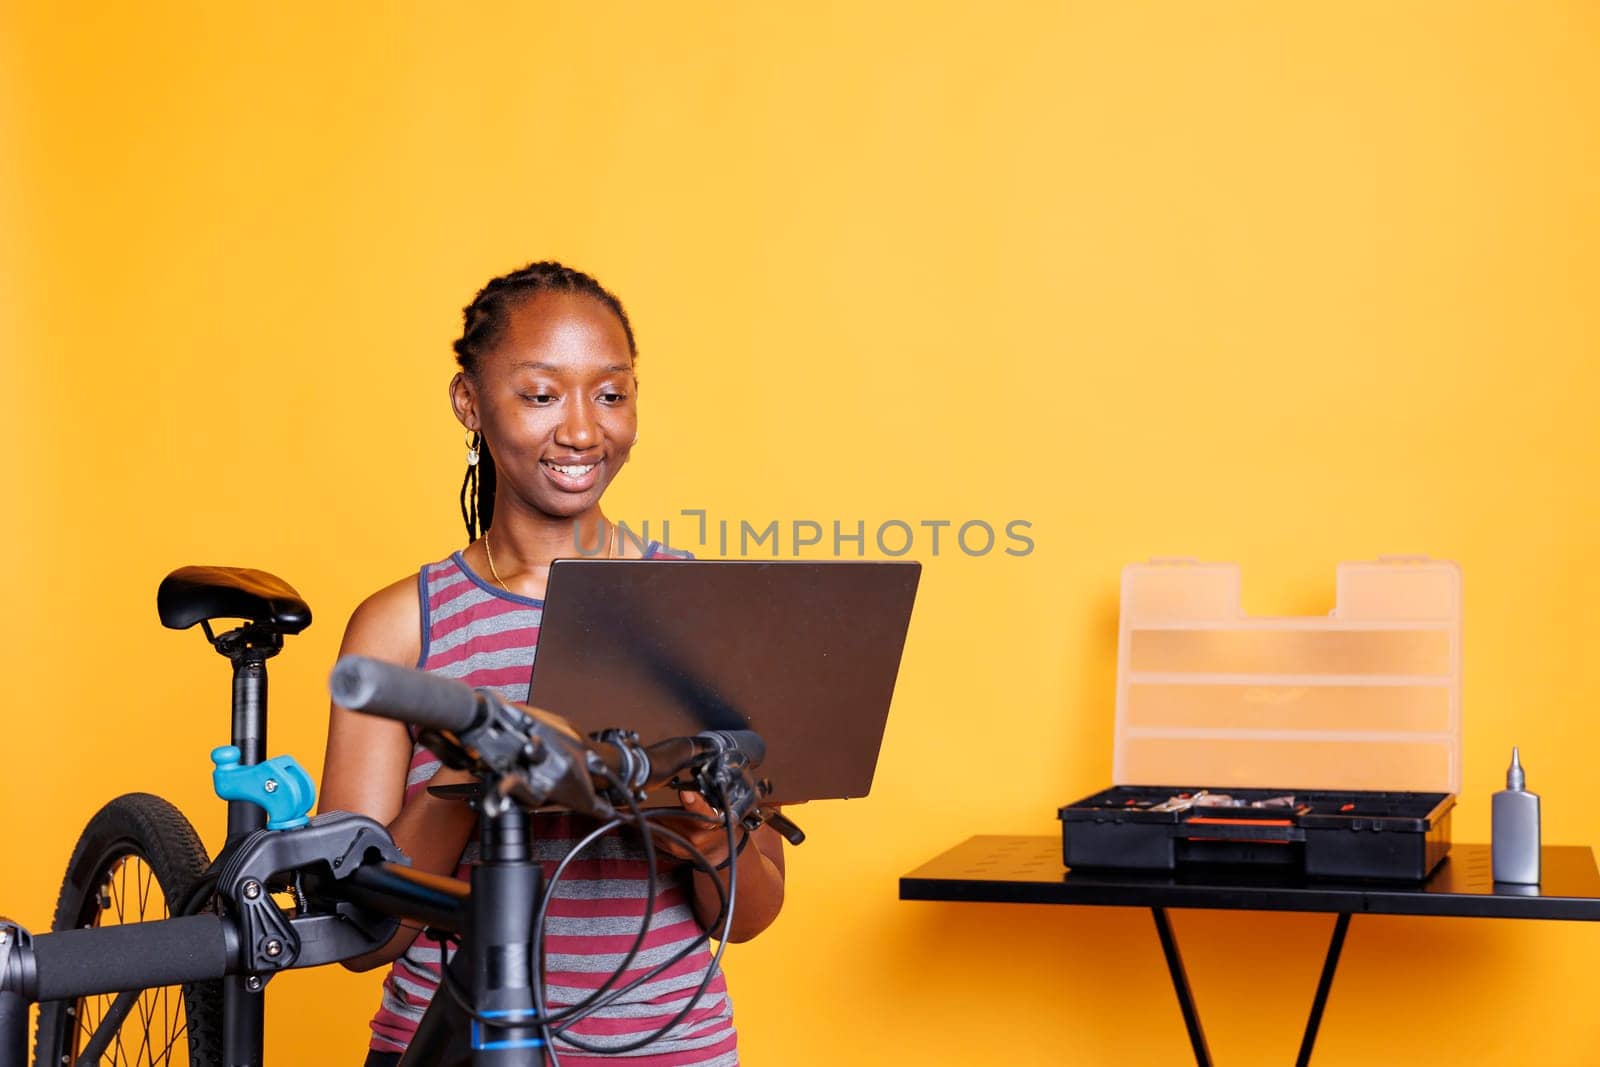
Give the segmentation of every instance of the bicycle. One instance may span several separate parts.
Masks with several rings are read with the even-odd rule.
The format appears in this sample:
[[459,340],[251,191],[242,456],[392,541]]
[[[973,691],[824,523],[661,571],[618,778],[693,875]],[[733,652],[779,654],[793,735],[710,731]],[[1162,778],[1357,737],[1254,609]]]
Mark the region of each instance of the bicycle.
[[[37,1066],[96,1062],[109,1047],[124,1055],[122,1034],[137,1007],[142,1050],[152,1062],[169,1062],[183,1037],[192,1064],[260,1064],[264,985],[281,970],[328,964],[368,953],[388,940],[402,921],[455,937],[461,949],[441,972],[442,997],[434,997],[402,1064],[465,1063],[513,1067],[558,1060],[553,1039],[567,1027],[700,948],[720,928],[719,946],[700,992],[719,963],[738,890],[734,864],[716,921],[678,956],[624,985],[617,984],[649,934],[649,905],[632,948],[611,978],[579,1004],[550,1012],[540,986],[544,911],[550,890],[582,848],[619,825],[640,829],[649,869],[654,869],[654,839],[689,842],[654,820],[683,811],[639,807],[651,790],[664,785],[699,789],[722,812],[731,856],[741,847],[735,836],[769,821],[797,845],[804,835],[785,818],[758,806],[767,786],[751,776],[763,754],[760,738],[747,732],[713,732],[646,745],[622,729],[579,738],[486,690],[359,657],[344,657],[329,682],[343,706],[409,721],[445,764],[475,772],[482,858],[467,883],[412,871],[384,828],[369,818],[337,811],[310,819],[311,780],[289,756],[266,761],[266,661],[310,622],[310,610],[286,583],[260,571],[187,567],[168,577],[157,597],[163,623],[181,629],[200,623],[212,645],[234,662],[233,744],[213,751],[217,792],[229,801],[229,835],[215,862],[208,864],[190,823],[168,803],[142,793],[116,799],[95,816],[74,852],[52,933],[33,936],[17,924],[0,919],[0,1067],[23,1067],[28,1002],[41,1001]],[[528,811],[552,802],[600,820],[545,883],[529,852]],[[134,878],[141,910],[155,882],[171,917],[96,927],[103,911],[128,900],[124,869],[130,859],[149,868],[149,879]],[[159,1053],[150,1048],[156,1001],[168,1011],[174,998],[150,991],[181,985],[182,1024],[162,1014]],[[217,636],[210,627],[216,618],[245,618],[244,626]],[[99,878],[123,871],[119,892],[102,891]],[[640,1045],[666,1032],[693,1008],[698,992],[681,1013]],[[710,872],[715,867],[691,848],[691,863]],[[116,995],[87,1012],[87,998]]]

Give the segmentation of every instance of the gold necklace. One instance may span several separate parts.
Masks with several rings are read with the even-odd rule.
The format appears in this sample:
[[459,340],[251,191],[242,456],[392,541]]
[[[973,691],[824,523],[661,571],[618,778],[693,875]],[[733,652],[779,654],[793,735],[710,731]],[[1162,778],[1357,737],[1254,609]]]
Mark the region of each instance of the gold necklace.
[[[493,559],[489,538],[487,532],[482,536],[482,541],[491,573],[498,584],[508,593],[512,593],[507,584],[499,575]],[[607,545],[606,559],[614,558],[616,526],[608,524]]]
[[509,587],[499,575],[494,563],[488,535],[486,531],[482,539],[491,572],[496,581],[506,592],[511,593]]

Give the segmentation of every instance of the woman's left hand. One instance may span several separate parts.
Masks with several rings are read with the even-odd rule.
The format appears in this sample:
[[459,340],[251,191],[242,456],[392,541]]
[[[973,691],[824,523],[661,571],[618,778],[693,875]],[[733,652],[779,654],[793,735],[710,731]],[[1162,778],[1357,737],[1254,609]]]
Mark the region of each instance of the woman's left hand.
[[[680,790],[679,795],[680,803],[687,815],[683,817],[668,817],[657,820],[660,824],[682,836],[714,866],[723,863],[729,854],[727,833],[722,812],[712,807],[701,793],[690,790]],[[660,850],[679,859],[688,860],[691,854],[677,842],[659,838],[655,843]],[[742,828],[735,828],[735,843],[746,831]]]
[[[733,843],[739,857],[730,863],[728,832],[722,813],[713,808],[700,792],[684,790],[678,796],[686,814],[656,820],[680,834],[702,854],[714,871],[693,868],[692,887],[693,908],[700,923],[710,929],[717,920],[722,898],[730,884],[730,874],[738,870],[736,910],[727,938],[735,942],[749,940],[770,925],[782,908],[786,870],[781,837],[767,825],[750,832],[735,826]],[[681,860],[689,857],[683,846],[657,839],[657,848]],[[690,816],[706,816],[716,822]]]

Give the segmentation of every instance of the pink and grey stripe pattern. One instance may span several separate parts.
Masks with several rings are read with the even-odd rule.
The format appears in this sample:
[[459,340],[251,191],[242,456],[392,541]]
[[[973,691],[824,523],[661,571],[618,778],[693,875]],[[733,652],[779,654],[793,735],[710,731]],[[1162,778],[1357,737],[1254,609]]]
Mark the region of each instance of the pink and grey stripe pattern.
[[[552,1010],[575,1003],[609,978],[633,941],[644,913],[648,876],[655,879],[657,893],[650,934],[623,982],[651,970],[702,933],[691,909],[686,873],[664,860],[652,875],[633,831],[621,830],[602,838],[568,867],[552,901],[546,937],[546,996]],[[445,561],[424,567],[418,576],[424,628],[418,667],[478,686],[492,686],[513,701],[526,700],[543,604],[493,587],[471,571],[458,552]],[[737,1040],[724,976],[718,971],[694,1011],[666,1037],[627,1057],[591,1057],[557,1041],[563,1064],[576,1067],[623,1060],[634,1067],[737,1067]],[[620,1047],[661,1027],[687,1003],[712,961],[704,946],[627,996],[574,1026],[573,1033],[593,1047]],[[373,1050],[403,1051],[439,984],[440,945],[423,933],[392,966],[384,983],[382,1003],[371,1024]],[[547,876],[593,824],[580,816],[535,815],[535,855]],[[441,765],[432,752],[416,746],[406,784],[407,799],[424,787]],[[463,879],[478,850],[469,843],[457,875]],[[671,559],[675,554],[652,542],[645,556]]]

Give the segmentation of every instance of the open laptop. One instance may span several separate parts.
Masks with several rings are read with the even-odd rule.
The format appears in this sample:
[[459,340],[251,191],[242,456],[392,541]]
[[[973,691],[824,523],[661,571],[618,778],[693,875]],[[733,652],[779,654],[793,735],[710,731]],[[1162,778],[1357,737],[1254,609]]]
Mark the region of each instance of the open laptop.
[[922,565],[907,561],[599,560],[555,560],[549,577],[528,703],[561,715],[583,733],[614,727],[633,730],[644,743],[708,729],[752,729],[763,736],[768,754],[755,776],[772,781],[771,803],[858,797],[870,791]]

